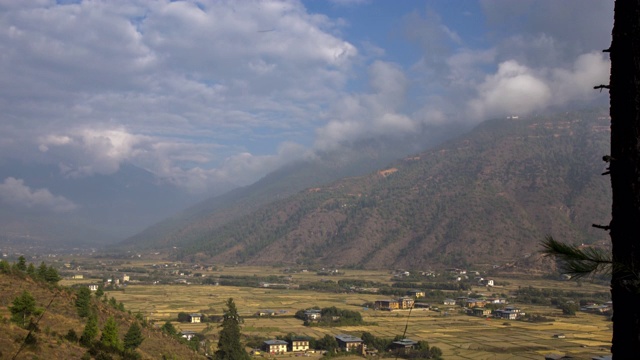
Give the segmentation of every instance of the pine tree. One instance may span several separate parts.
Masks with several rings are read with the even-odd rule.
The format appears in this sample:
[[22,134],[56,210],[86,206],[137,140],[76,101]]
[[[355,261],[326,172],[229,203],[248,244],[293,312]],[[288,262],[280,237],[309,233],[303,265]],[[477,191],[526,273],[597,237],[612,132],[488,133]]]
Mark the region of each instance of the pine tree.
[[36,302],[33,296],[29,292],[25,290],[22,294],[14,299],[11,306],[9,307],[11,314],[11,320],[23,327],[25,327],[29,322],[32,315],[36,315],[38,311],[36,307]]
[[5,260],[0,260],[0,273],[7,274],[11,272],[11,267],[9,263]]
[[51,266],[49,266],[46,271],[44,280],[48,283],[55,284],[59,281],[61,280],[61,278],[58,273],[56,269]]
[[177,334],[177,330],[176,329],[170,321],[166,321],[161,328],[161,331],[171,336],[175,336]]
[[102,334],[100,339],[100,343],[106,347],[114,349],[120,350],[122,346],[118,334],[118,327],[116,322],[112,315],[110,316],[105,323],[102,330]]
[[88,319],[83,332],[80,338],[80,343],[85,346],[89,347],[98,334],[98,322],[96,314],[91,314]]
[[225,312],[219,335],[218,349],[215,353],[215,360],[248,360],[250,358],[240,341],[240,329],[241,319],[238,314],[236,306],[232,298],[229,298],[226,304],[227,308]]
[[17,270],[22,271],[24,271],[23,272],[27,270],[26,260],[24,256],[20,256],[16,265]]
[[86,287],[81,287],[77,293],[77,297],[75,303],[76,308],[80,317],[86,317],[90,315],[91,309],[91,291]]
[[34,263],[29,263],[29,264],[26,271],[29,276],[35,279],[36,277],[36,270],[34,265],[32,264]]
[[45,263],[43,262],[42,261],[37,270],[37,271],[36,275],[38,279],[44,281],[46,277],[47,269],[47,267]]
[[130,327],[124,337],[124,348],[128,350],[133,350],[137,348],[143,342],[144,338],[142,333],[141,328],[137,322],[134,322]]

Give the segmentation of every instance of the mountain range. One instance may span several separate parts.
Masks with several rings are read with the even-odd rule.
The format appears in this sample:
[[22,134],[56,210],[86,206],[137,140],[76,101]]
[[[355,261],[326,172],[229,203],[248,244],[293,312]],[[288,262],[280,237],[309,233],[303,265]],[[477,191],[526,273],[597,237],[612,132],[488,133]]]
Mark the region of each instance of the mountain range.
[[64,199],[64,204],[71,204],[72,210],[58,211],[30,205],[24,193],[21,202],[6,202],[0,196],[0,244],[40,246],[50,248],[76,246],[90,246],[99,247],[104,244],[117,242],[138,232],[153,223],[191,205],[196,201],[193,196],[164,181],[148,171],[126,163],[114,174],[71,178],[64,175],[56,165],[28,163],[15,159],[3,159],[0,163],[0,181],[4,179],[6,188],[8,179],[16,179],[12,182],[19,184],[17,189],[10,189],[15,193],[23,192],[30,193],[32,198],[37,196],[46,197],[48,193],[50,199]]
[[[260,204],[288,196],[305,188],[336,180],[343,177],[365,174],[411,151],[407,145],[396,146],[374,141],[360,143],[359,152],[347,151],[318,154],[314,157],[277,169],[252,186],[242,187],[232,184],[225,184],[216,188],[214,193],[193,193],[174,185],[169,181],[135,165],[124,163],[114,174],[97,174],[81,177],[71,177],[62,172],[58,165],[49,164],[27,163],[14,158],[0,159],[0,245],[15,248],[29,247],[30,251],[85,247],[100,248],[106,245],[115,244],[136,234],[153,224],[168,218],[172,219],[145,232],[159,231],[158,235],[164,232],[167,223],[177,223],[183,226],[197,219],[199,215],[223,207],[227,214],[245,214]],[[43,202],[48,201],[49,209],[29,203],[36,198]],[[59,212],[53,205],[66,208]],[[230,208],[237,199],[236,210]]]
[[[399,160],[366,175],[348,177],[325,183],[321,174],[332,171],[330,167],[296,167],[273,173],[254,185],[208,200],[146,230],[120,244],[120,248],[138,250],[168,250],[181,259],[263,265],[296,264],[369,268],[406,268],[503,264],[529,257],[539,250],[539,243],[547,234],[570,243],[604,247],[607,234],[591,227],[592,223],[605,224],[609,221],[611,196],[608,177],[601,175],[606,166],[601,157],[608,153],[609,119],[605,109],[491,120],[483,123],[470,132],[431,149]],[[318,176],[317,184],[301,189],[293,173]]]

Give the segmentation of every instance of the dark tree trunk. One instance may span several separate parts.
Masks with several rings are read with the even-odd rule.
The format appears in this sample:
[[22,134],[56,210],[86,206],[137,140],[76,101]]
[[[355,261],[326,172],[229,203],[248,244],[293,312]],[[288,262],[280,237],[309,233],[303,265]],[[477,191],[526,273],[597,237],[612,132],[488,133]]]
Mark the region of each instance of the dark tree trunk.
[[611,137],[611,157],[610,170],[613,199],[610,233],[612,244],[613,267],[611,285],[614,315],[613,328],[612,353],[615,360],[640,358],[640,0],[616,0],[614,12],[614,22],[610,52],[611,62],[610,93]]

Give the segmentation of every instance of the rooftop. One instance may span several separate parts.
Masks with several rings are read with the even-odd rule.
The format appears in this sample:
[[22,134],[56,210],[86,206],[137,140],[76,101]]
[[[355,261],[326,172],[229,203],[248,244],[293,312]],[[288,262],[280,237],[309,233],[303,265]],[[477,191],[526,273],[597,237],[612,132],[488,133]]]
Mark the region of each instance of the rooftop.
[[286,341],[280,340],[267,340],[263,342],[268,345],[287,345],[288,343]]
[[343,342],[363,342],[363,340],[361,338],[350,335],[344,334],[337,334],[339,335],[335,335],[335,338]]
[[408,339],[405,339],[407,338],[401,340],[395,341],[392,343],[397,344],[405,346],[416,345],[417,343],[418,342]]

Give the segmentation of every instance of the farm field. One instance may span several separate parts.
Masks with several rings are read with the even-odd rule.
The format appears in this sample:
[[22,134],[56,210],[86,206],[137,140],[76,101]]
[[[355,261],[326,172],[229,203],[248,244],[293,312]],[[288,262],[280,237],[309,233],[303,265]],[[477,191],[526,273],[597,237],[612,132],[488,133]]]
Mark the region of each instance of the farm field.
[[[221,314],[226,300],[231,297],[235,301],[240,313],[245,319],[242,332],[246,335],[254,335],[266,338],[292,333],[320,338],[327,334],[347,333],[358,336],[367,331],[378,337],[392,338],[402,334],[407,325],[406,337],[415,340],[426,340],[431,345],[441,348],[446,359],[486,360],[491,359],[540,359],[548,353],[589,356],[602,355],[609,353],[611,334],[611,323],[606,316],[583,313],[568,317],[563,316],[560,310],[548,307],[515,304],[525,312],[539,314],[556,321],[533,323],[511,320],[487,319],[469,316],[460,312],[459,308],[452,307],[439,312],[423,309],[406,310],[389,312],[363,308],[362,304],[389,297],[383,295],[351,293],[330,293],[296,290],[203,285],[128,285],[124,291],[111,291],[106,294],[123,302],[128,310],[141,313],[149,319],[158,322],[176,319],[179,312],[199,312],[211,315]],[[307,327],[299,320],[293,317],[295,311],[313,306],[326,307],[335,306],[342,309],[360,311],[365,322],[376,325],[344,327]],[[606,287],[587,283],[578,286],[575,282],[564,282],[539,279],[528,280],[492,277],[505,286],[491,289],[491,293],[506,293],[521,286],[556,288],[585,292],[606,291]],[[382,282],[390,280],[389,272],[349,271],[338,277],[330,277],[334,281],[350,277]],[[207,336],[218,334],[217,324],[186,324],[173,322],[178,329],[202,332]],[[234,275],[271,274],[283,274],[273,268],[233,268]],[[297,283],[318,281],[319,276],[309,273],[292,275]],[[276,310],[278,316],[258,318],[252,317],[258,310]],[[558,339],[552,335],[563,333],[566,338]],[[478,292],[487,292],[487,288],[476,288]]]

